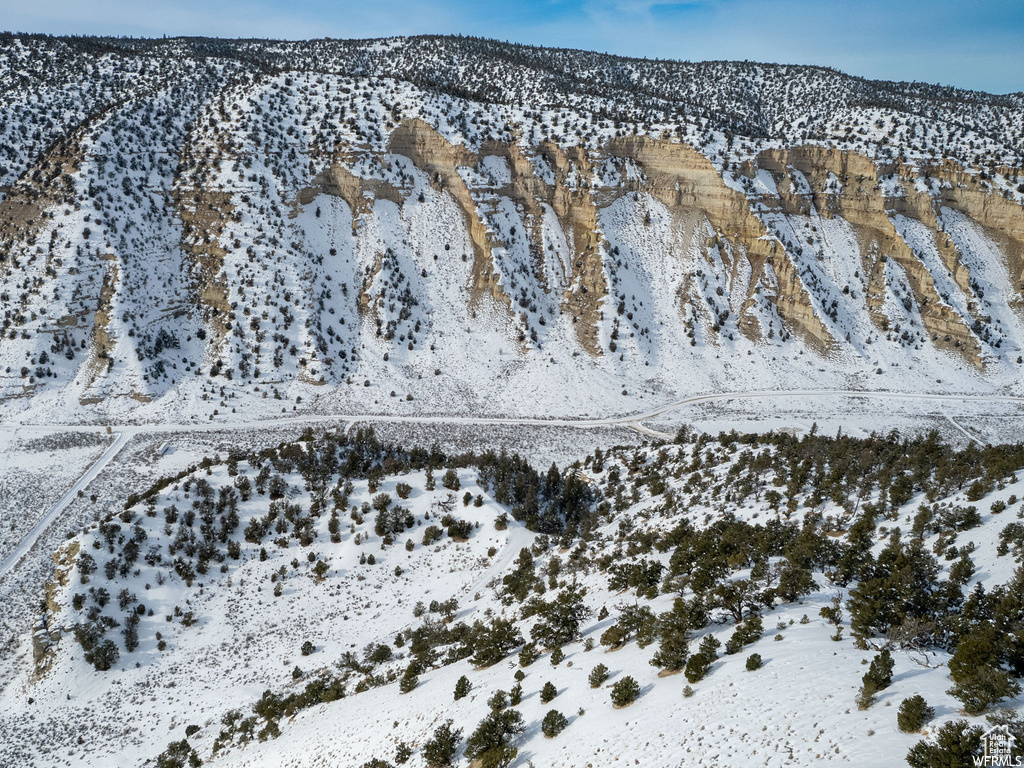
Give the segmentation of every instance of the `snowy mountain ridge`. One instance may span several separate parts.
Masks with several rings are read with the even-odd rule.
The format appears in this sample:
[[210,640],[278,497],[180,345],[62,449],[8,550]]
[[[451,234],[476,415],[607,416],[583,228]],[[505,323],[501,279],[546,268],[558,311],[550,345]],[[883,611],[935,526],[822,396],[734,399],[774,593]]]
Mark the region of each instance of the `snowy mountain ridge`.
[[1024,283],[1024,145],[1021,94],[997,96],[934,86],[867,81],[819,68],[720,62],[698,64],[630,59],[464,38],[400,38],[376,41],[117,40],[6,35],[0,38],[0,295],[4,309],[0,357],[0,411],[9,421],[232,420],[229,411],[271,416],[285,407],[323,412],[605,415],[696,392],[810,387],[1020,394],[1024,332],[1020,313]]

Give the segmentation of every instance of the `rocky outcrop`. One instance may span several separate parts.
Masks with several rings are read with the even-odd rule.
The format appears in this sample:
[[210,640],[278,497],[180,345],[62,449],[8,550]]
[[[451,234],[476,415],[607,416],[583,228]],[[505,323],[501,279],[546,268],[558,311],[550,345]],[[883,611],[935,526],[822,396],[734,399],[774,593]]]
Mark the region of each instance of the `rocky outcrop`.
[[458,167],[476,167],[477,155],[464,147],[454,145],[423,120],[413,119],[402,123],[390,136],[389,151],[409,158],[417,168],[427,174],[433,188],[449,193],[462,212],[473,249],[473,259],[470,288],[470,300],[471,306],[488,295],[511,316],[512,302],[502,287],[499,275],[494,265],[489,233],[466,183],[458,172]]
[[401,190],[384,180],[362,178],[352,173],[341,158],[336,158],[329,166],[314,177],[312,186],[298,191],[297,204],[304,206],[310,204],[319,193],[338,197],[345,201],[352,213],[352,234],[357,235],[358,217],[371,211],[375,200],[380,199],[388,200],[400,206],[405,202]]
[[[947,160],[926,167],[925,171],[940,181],[939,200],[940,204],[961,212],[983,227],[988,237],[1000,245],[1004,254],[1012,285],[1016,292],[1014,299],[1017,310],[1024,313],[1024,207],[992,190],[990,185],[978,174],[967,173],[961,165],[953,161]],[[1023,172],[1019,169],[1002,168],[1003,175],[1018,178]]]
[[835,343],[831,334],[815,313],[810,297],[801,281],[792,261],[780,242],[769,234],[761,220],[754,214],[746,197],[727,185],[713,165],[702,155],[688,145],[644,136],[632,136],[612,141],[607,150],[610,156],[632,160],[642,168],[645,179],[623,182],[623,189],[647,192],[674,211],[697,211],[703,214],[716,232],[733,246],[732,251],[749,262],[750,277],[743,288],[745,292],[738,303],[742,307],[739,328],[749,336],[756,338],[760,329],[748,311],[756,302],[754,291],[760,282],[772,282],[765,266],[770,266],[779,285],[774,300],[780,316],[791,329],[817,348],[823,350]]
[[211,344],[225,336],[230,315],[227,280],[223,270],[227,250],[221,240],[228,218],[234,210],[231,194],[204,186],[176,186],[174,192],[174,199],[182,225],[180,246],[190,265],[194,281],[193,299],[213,337]]
[[45,609],[32,629],[32,644],[34,669],[32,678],[37,679],[45,675],[52,665],[56,648],[63,634],[63,630],[54,624],[54,618],[63,610],[59,598],[59,592],[68,585],[71,573],[77,561],[81,543],[76,539],[63,546],[52,554],[55,567],[54,576],[44,585],[44,599]]
[[[807,213],[811,206],[823,217],[842,217],[857,234],[863,270],[867,276],[867,306],[873,320],[880,329],[887,329],[888,319],[883,309],[885,298],[885,263],[888,258],[897,263],[906,274],[925,327],[937,347],[961,352],[977,367],[983,367],[980,345],[964,318],[938,295],[932,275],[899,234],[889,215],[890,211],[903,213],[929,226],[935,231],[941,254],[947,263],[956,258],[945,238],[939,236],[934,211],[929,196],[916,190],[912,179],[904,179],[905,198],[898,201],[881,193],[880,170],[871,159],[856,153],[818,146],[802,146],[797,148],[764,151],[757,157],[757,165],[773,174],[779,190],[778,201],[766,200],[769,205],[775,204],[787,213]],[[801,194],[790,174],[790,168],[799,171],[809,185],[811,192]],[[967,293],[969,277],[962,269],[952,269],[958,284]]]

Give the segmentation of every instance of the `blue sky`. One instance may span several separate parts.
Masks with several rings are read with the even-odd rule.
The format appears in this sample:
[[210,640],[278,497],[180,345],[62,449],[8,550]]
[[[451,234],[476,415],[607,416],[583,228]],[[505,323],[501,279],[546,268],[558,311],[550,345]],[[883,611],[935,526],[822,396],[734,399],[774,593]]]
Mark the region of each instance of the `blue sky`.
[[348,38],[431,33],[476,35],[524,43],[588,49],[625,55],[699,60],[738,59],[831,66],[853,74],[882,79],[934,82],[1001,93],[1024,91],[1024,4],[1019,0],[635,0],[531,0],[509,3],[498,0],[247,0],[0,0],[0,29],[60,34],[191,35],[291,38],[325,37]]

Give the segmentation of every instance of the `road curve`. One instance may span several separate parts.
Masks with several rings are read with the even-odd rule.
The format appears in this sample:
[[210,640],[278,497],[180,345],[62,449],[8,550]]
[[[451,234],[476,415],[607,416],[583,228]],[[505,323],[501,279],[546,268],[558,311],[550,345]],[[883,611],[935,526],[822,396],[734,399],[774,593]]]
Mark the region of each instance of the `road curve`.
[[[357,423],[454,424],[473,426],[549,426],[578,428],[625,427],[657,439],[671,439],[671,435],[646,427],[643,422],[683,407],[709,402],[764,398],[815,398],[819,397],[912,400],[930,402],[974,402],[1024,405],[1024,397],[1005,395],[964,395],[848,390],[757,390],[696,395],[670,402],[638,413],[591,419],[444,416],[356,415],[337,414],[292,416],[258,421],[187,424],[120,425],[0,424],[0,430],[42,433],[69,432],[98,432],[109,428],[118,430],[115,441],[60,500],[52,507],[0,565],[0,579],[4,578],[29,551],[47,527],[51,525],[76,496],[79,490],[84,490],[134,435],[188,431],[216,431],[275,427],[332,422],[345,423],[347,432]],[[950,418],[952,424],[973,440],[979,440]]]
[[43,533],[73,501],[80,490],[84,491],[87,487],[128,442],[131,436],[124,432],[119,432],[114,441],[59,500],[52,506],[0,564],[0,581],[8,575],[31,549]]
[[[280,417],[258,421],[108,425],[113,429],[128,435],[166,433],[187,431],[202,432],[304,425],[328,422],[341,422],[349,429],[356,423],[452,424],[474,426],[551,426],[580,428],[627,427],[652,436],[664,435],[643,426],[642,422],[683,407],[709,402],[764,398],[815,398],[819,397],[909,400],[931,402],[969,402],[1024,405],[1024,396],[996,395],[964,395],[848,390],[755,390],[695,395],[632,414],[595,418],[563,418],[460,416],[438,415],[429,416],[366,414],[315,414]],[[25,432],[50,433],[66,431],[97,432],[106,429],[107,425],[76,425],[8,423],[0,425],[0,430],[21,430]]]

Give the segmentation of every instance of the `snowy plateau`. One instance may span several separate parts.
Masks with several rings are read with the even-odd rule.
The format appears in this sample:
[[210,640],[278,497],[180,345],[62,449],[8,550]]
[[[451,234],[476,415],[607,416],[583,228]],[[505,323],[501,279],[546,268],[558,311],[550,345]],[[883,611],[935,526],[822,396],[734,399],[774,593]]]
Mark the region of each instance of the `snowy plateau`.
[[68,38],[0,33],[0,766],[475,766],[965,766],[1024,748],[1024,445],[1024,97],[855,78],[830,69],[750,63],[643,60],[458,37],[299,41]]

